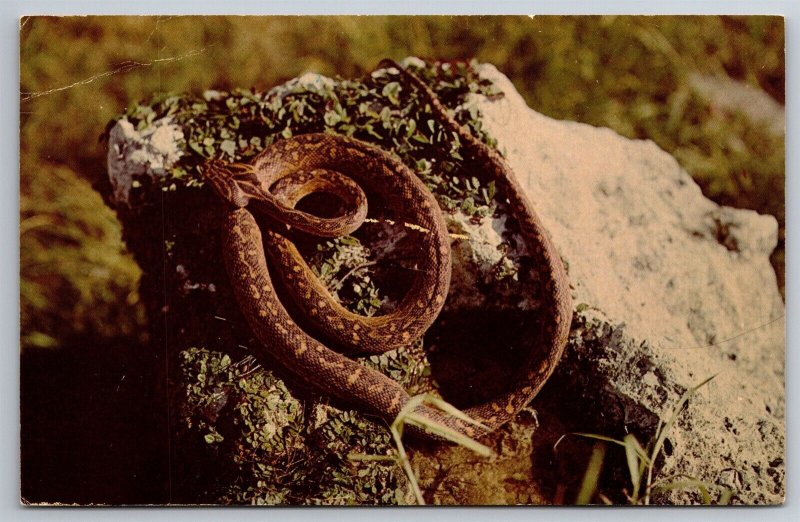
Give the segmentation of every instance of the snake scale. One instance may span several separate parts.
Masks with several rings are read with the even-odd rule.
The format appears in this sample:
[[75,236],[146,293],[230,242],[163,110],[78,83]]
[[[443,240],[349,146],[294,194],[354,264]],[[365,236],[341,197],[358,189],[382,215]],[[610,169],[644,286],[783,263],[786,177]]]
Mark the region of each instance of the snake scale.
[[[450,241],[444,219],[433,195],[410,169],[395,156],[375,146],[351,138],[329,134],[306,134],[273,143],[247,164],[209,160],[202,168],[204,178],[227,204],[221,223],[224,262],[238,302],[257,340],[286,368],[324,393],[330,394],[391,421],[410,400],[408,393],[394,380],[353,360],[343,353],[377,353],[403,346],[422,336],[442,310],[451,280]],[[467,408],[464,412],[483,426],[475,426],[426,405],[418,406],[415,412],[471,437],[481,436],[508,421],[536,395],[555,368],[566,344],[573,311],[565,269],[541,222],[504,159],[455,121],[423,80],[388,59],[378,66],[406,79],[443,126],[461,140],[463,162],[495,182],[517,224],[541,281],[543,324],[538,338],[531,341],[529,364],[509,391],[483,404]],[[351,313],[338,303],[314,274],[286,232],[293,229],[327,238],[350,233],[361,225],[368,211],[365,192],[380,194],[386,209],[414,227],[417,257],[414,280],[397,307],[391,313],[370,318]],[[314,192],[330,192],[348,207],[342,215],[331,218],[319,217],[293,208],[300,199]],[[278,275],[298,309],[314,324],[315,336],[310,335],[294,321],[276,293],[268,263]],[[262,231],[254,215],[264,216],[272,223]]]

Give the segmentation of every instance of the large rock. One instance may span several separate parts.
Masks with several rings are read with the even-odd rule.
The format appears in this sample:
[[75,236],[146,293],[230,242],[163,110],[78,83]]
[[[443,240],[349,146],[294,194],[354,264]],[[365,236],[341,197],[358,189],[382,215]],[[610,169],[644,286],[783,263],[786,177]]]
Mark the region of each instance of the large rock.
[[[660,473],[664,476],[683,474],[732,489],[734,502],[768,504],[784,501],[784,307],[768,257],[777,244],[777,221],[771,216],[720,206],[705,198],[697,185],[672,157],[650,142],[625,139],[608,129],[550,119],[528,108],[509,80],[490,65],[481,70],[506,94],[502,100],[478,103],[486,130],[496,138],[567,262],[577,308],[577,331],[556,376],[574,396],[562,395],[561,400],[582,402],[583,413],[603,420],[605,427],[648,433],[659,418],[665,421],[685,390],[711,376],[717,376],[692,399],[667,438],[671,447]],[[697,497],[677,490],[669,495],[670,502],[692,502]]]
[[[530,110],[508,79],[488,64],[478,70],[506,95],[496,100],[473,94],[463,108],[478,109],[483,129],[497,141],[542,218],[568,267],[576,310],[570,343],[557,373],[534,404],[540,415],[531,410],[491,438],[499,456],[483,462],[455,447],[423,447],[413,456],[430,500],[446,503],[570,502],[541,469],[560,457],[547,446],[567,430],[619,436],[632,431],[644,445],[657,429],[658,419],[666,420],[685,390],[713,375],[717,376],[693,397],[668,434],[664,460],[658,459],[656,477],[692,476],[709,484],[713,490],[732,489],[734,503],[781,503],[784,492],[784,308],[768,258],[778,239],[775,218],[719,206],[708,200],[675,160],[650,142],[628,140],[607,129],[553,120]],[[215,255],[213,240],[190,257],[181,242],[201,244],[214,230],[205,217],[186,225],[181,207],[166,211],[171,234],[154,242],[142,228],[151,221],[140,208],[152,208],[156,192],[129,198],[135,188],[154,184],[173,196],[172,203],[201,207],[213,200],[170,181],[158,181],[182,153],[163,140],[168,129],[179,142],[186,134],[169,118],[136,129],[124,120],[110,132],[109,171],[128,239],[145,271],[152,298],[151,318],[169,309],[199,315],[193,319],[172,317],[171,335],[184,350],[194,346],[238,346],[246,336],[238,329],[225,277]],[[470,239],[456,244],[453,287],[448,302],[448,309],[478,309],[499,302],[512,309],[536,309],[535,296],[524,283],[510,289],[507,279],[497,296],[478,283],[499,272],[513,279],[515,258],[498,247],[508,240],[505,215],[475,220],[458,210],[450,214],[450,230]],[[207,393],[226,397],[211,419],[202,420],[208,444],[224,439],[212,424],[229,399],[257,387],[239,380],[240,392],[222,383]],[[394,377],[416,383],[423,370],[408,361],[412,355],[371,361]],[[293,81],[272,91],[274,100],[303,89],[335,89],[334,81],[315,76]],[[327,406],[311,415],[312,433],[331,419],[352,421],[353,416]],[[285,427],[291,439],[278,447],[299,447],[321,435],[297,437],[298,409],[287,409],[293,416]],[[655,502],[694,503],[700,498],[690,489],[657,494]],[[266,501],[290,502],[290,490],[270,484]],[[293,402],[280,381],[264,377],[279,394],[267,404]],[[619,499],[625,480],[613,475],[603,492]],[[387,440],[375,434],[354,448],[367,451],[374,438],[385,452]],[[405,487],[402,480],[381,470],[381,478],[392,487]],[[239,486],[232,501],[257,501]],[[232,327],[203,319],[223,312]],[[624,455],[609,455],[617,468],[624,469]],[[582,476],[583,468],[570,470],[572,484]],[[326,124],[336,125],[340,116],[325,114]],[[270,420],[270,437],[284,432]],[[440,486],[449,480],[458,484],[445,493]],[[323,502],[336,492],[327,491],[314,501]],[[156,297],[166,287],[167,303]],[[388,86],[382,96],[397,96]],[[167,263],[160,257],[163,239]],[[226,139],[227,147],[232,151],[236,142]]]

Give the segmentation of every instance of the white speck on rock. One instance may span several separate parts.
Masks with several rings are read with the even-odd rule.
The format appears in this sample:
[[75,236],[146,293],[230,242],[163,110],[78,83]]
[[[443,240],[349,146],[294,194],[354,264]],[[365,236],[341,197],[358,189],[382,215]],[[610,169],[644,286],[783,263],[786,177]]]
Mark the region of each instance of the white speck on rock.
[[647,385],[652,387],[657,386],[659,382],[657,376],[652,372],[646,372],[642,378],[642,381]]
[[210,89],[203,92],[203,98],[207,101],[212,101],[221,100],[225,95],[225,93],[217,90]]
[[[327,87],[331,88],[335,86],[335,80],[317,73],[308,72],[295,79],[297,85],[307,88],[311,87],[319,89]],[[288,86],[291,84],[285,84]]]
[[264,98],[270,98],[275,97],[280,99],[289,94],[300,91],[311,90],[321,90],[333,88],[336,84],[334,80],[321,74],[310,72],[306,72],[300,76],[292,79],[282,84],[276,86],[269,90]]
[[400,63],[401,66],[406,67],[422,68],[426,67],[426,63],[418,57],[405,57]]

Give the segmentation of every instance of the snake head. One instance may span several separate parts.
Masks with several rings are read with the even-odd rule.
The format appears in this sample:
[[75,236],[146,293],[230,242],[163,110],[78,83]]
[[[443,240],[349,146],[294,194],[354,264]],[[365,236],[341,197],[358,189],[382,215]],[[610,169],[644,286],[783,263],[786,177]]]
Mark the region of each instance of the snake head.
[[248,205],[249,201],[264,194],[262,185],[252,165],[241,163],[230,163],[217,159],[210,159],[200,167],[200,171],[205,181],[211,185],[220,197],[236,208],[242,208]]

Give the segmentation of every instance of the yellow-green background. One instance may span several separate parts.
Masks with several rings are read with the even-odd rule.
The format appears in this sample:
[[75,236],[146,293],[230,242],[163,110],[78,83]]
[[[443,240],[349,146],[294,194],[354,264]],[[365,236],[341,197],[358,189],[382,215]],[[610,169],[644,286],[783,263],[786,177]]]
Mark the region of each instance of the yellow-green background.
[[[783,143],[741,115],[720,110],[694,93],[687,81],[692,72],[734,79],[762,89],[779,102],[784,102],[783,20],[775,17],[722,18],[714,17],[218,17],[71,17],[23,19],[21,30],[21,90],[24,94],[21,103],[21,293],[23,346],[55,347],[87,335],[100,339],[136,337],[143,317],[136,307],[137,268],[123,253],[116,221],[87,184],[101,174],[104,151],[98,139],[107,122],[131,104],[162,91],[199,91],[212,87],[254,87],[264,89],[306,71],[345,76],[362,75],[384,57],[400,58],[410,55],[440,59],[472,57],[492,63],[509,76],[533,108],[550,116],[610,127],[627,136],[652,139],[674,155],[716,201],[775,214],[783,224]],[[782,256],[776,255],[776,265],[782,277]]]
[[[492,63],[509,76],[532,108],[549,116],[611,127],[627,137],[649,138],[674,155],[714,200],[775,215],[784,229],[784,141],[739,111],[713,101],[727,96],[723,89],[710,101],[693,91],[689,78],[698,74],[745,84],[784,104],[784,26],[781,17],[270,17],[37,17],[22,19],[20,33],[21,57],[21,316],[22,348],[36,364],[23,363],[23,440],[35,440],[31,454],[45,455],[23,470],[47,492],[49,476],[69,493],[75,477],[62,470],[77,465],[80,477],[96,472],[94,487],[102,487],[108,464],[87,470],[77,456],[84,433],[101,425],[90,400],[99,385],[119,389],[120,383],[102,381],[100,358],[113,366],[118,349],[127,354],[149,350],[137,286],[140,273],[123,246],[118,222],[91,186],[103,176],[104,148],[98,140],[108,121],[131,105],[158,92],[240,87],[265,89],[306,71],[349,77],[369,72],[381,58],[413,55],[433,59],[477,58]],[[51,396],[82,385],[77,416],[61,403],[52,403]],[[61,465],[57,474],[45,450],[61,443]],[[783,287],[783,240],[772,260]],[[123,427],[110,435],[97,434],[97,440],[113,439],[120,431],[138,437]],[[39,356],[69,351],[69,359]],[[30,417],[43,424],[38,431],[26,423]],[[98,420],[93,428],[81,423],[84,418]],[[65,431],[63,423],[81,421]]]

